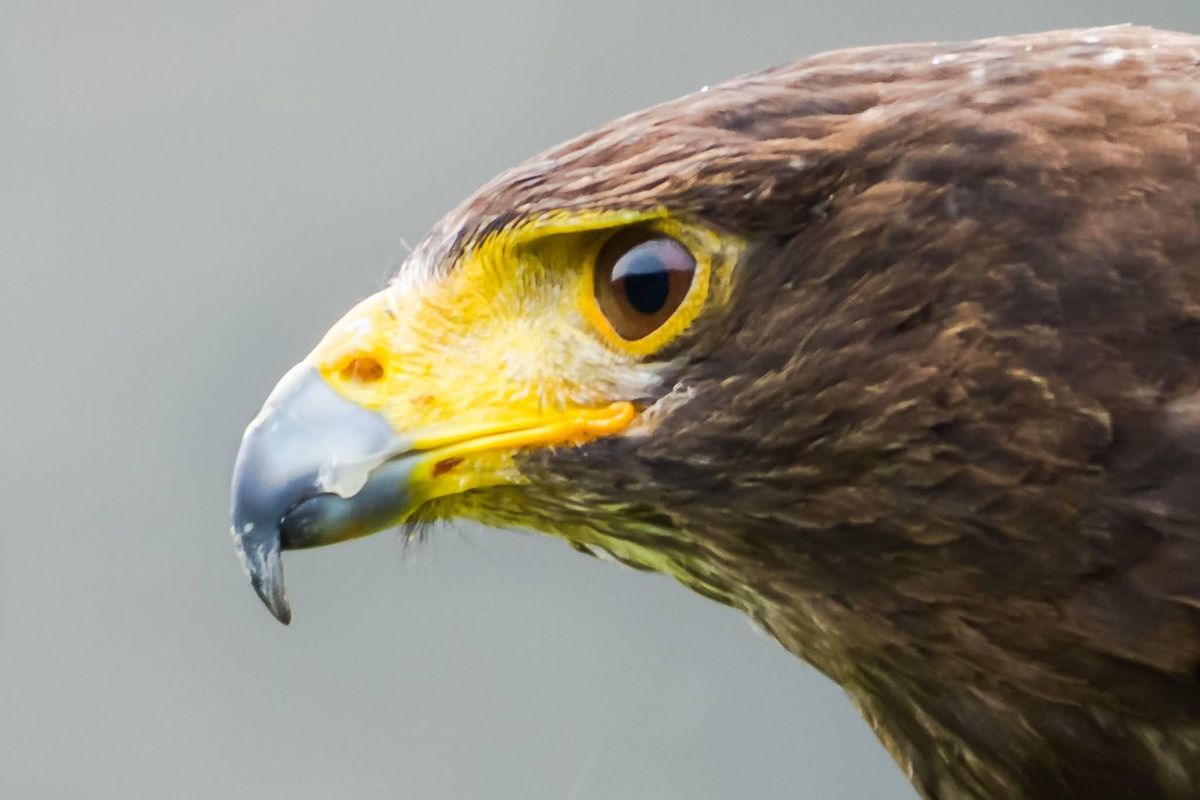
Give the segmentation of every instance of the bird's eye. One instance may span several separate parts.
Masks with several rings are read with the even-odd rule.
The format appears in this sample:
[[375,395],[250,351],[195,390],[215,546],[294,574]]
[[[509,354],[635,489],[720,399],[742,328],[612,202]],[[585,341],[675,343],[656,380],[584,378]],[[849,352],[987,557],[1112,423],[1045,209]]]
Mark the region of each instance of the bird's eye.
[[617,233],[604,244],[597,257],[594,275],[594,294],[601,311],[618,336],[628,341],[636,341],[651,334],[669,320],[688,294],[697,268],[696,260],[687,248],[674,239],[653,230],[629,229]]

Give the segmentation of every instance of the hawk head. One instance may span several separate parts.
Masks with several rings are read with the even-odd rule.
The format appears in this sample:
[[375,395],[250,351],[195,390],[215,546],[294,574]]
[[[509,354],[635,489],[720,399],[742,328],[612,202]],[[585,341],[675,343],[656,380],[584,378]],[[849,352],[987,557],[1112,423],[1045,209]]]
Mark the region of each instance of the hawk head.
[[951,46],[917,45],[838,52],[735,80],[618,120],[502,174],[440,222],[386,288],[353,308],[279,384],[246,432],[234,475],[233,533],[256,590],[279,620],[288,621],[280,552],[452,517],[548,532],[584,549],[671,575],[696,591],[743,610],[792,650],[843,684],[928,796],[1110,796],[1112,774],[1137,796],[1192,796],[1200,741],[1200,546],[1196,534],[1200,381],[1200,41],[1186,35],[1125,28],[989,40]]

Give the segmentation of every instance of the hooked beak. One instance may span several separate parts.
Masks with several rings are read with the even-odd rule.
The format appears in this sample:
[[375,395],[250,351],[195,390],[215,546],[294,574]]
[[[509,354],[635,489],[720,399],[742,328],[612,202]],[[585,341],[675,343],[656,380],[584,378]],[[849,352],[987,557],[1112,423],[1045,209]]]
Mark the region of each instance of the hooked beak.
[[232,532],[235,545],[257,594],[280,623],[289,624],[291,616],[283,581],[281,550],[320,546],[366,535],[403,522],[422,502],[446,494],[512,480],[502,475],[476,474],[469,482],[450,474],[478,454],[537,446],[576,444],[624,430],[635,415],[632,403],[621,401],[599,408],[578,408],[560,412],[519,415],[498,412],[483,420],[422,425],[402,435],[381,415],[339,394],[307,360],[285,374],[245,433],[235,463],[232,491]]
[[417,458],[404,438],[396,435],[383,417],[342,397],[327,384],[314,367],[301,363],[284,376],[245,432],[234,468],[232,514],[234,541],[254,589],[273,615],[285,625],[291,620],[282,574],[281,550],[314,547],[364,535],[389,527],[409,505],[409,479]]

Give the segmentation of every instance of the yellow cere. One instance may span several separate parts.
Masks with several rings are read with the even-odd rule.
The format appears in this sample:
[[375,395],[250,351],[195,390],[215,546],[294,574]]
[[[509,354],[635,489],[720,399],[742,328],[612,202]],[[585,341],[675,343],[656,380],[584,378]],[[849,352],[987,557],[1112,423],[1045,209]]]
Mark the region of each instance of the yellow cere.
[[[522,482],[512,456],[522,448],[573,445],[626,431],[637,416],[631,401],[647,396],[657,385],[657,366],[649,356],[685,331],[709,303],[727,298],[731,270],[744,248],[742,240],[655,212],[554,213],[525,221],[489,235],[461,254],[451,266],[408,264],[406,277],[363,301],[334,326],[306,359],[341,395],[384,416],[396,432],[430,455],[413,473],[414,500],[420,502],[484,486]],[[698,263],[692,285],[679,309],[657,331],[633,343],[619,338],[601,314],[593,294],[593,264],[602,244],[614,233],[629,225],[649,226],[674,238],[690,250]]]

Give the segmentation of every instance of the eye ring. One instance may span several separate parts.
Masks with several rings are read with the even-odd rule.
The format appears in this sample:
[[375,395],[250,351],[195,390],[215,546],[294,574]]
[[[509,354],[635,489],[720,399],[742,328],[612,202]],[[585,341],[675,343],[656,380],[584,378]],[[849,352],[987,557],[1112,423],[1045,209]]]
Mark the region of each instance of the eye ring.
[[684,244],[663,232],[649,227],[632,227],[618,231],[603,242],[595,256],[590,287],[597,308],[613,334],[623,342],[636,345],[652,336],[672,319],[688,297],[701,269],[696,258]]
[[[583,264],[575,273],[576,300],[578,309],[595,334],[611,350],[636,358],[645,358],[672,342],[687,330],[710,301],[723,304],[730,298],[732,270],[746,252],[747,242],[733,233],[718,231],[692,221],[676,218],[660,210],[636,216],[624,213],[609,214],[612,224],[594,226],[592,239],[583,250]],[[649,238],[666,238],[683,248],[695,263],[690,284],[677,306],[656,329],[640,338],[631,339],[619,333],[602,308],[596,294],[597,274],[611,258],[611,253],[604,253],[607,246],[616,251],[623,243],[627,248]]]

